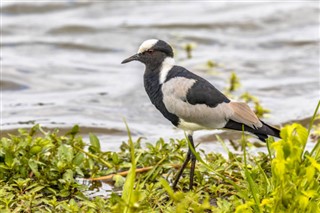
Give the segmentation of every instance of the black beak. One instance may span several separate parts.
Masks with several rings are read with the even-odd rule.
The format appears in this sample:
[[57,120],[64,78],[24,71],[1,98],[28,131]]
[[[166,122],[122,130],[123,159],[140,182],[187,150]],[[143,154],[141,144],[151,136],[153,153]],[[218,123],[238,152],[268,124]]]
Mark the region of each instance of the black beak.
[[124,64],[135,60],[139,60],[140,58],[140,54],[138,53],[122,61],[121,64]]

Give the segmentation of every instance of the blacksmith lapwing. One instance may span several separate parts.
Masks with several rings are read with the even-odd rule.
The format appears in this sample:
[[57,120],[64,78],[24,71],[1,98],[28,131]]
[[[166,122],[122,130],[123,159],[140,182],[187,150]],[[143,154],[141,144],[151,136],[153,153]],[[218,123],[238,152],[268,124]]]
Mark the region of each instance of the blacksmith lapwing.
[[[265,123],[259,119],[246,103],[231,101],[208,81],[180,66],[175,65],[173,50],[171,46],[162,40],[151,39],[143,42],[139,48],[138,53],[122,61],[122,64],[136,60],[145,64],[144,81],[144,87],[153,105],[175,126],[185,131],[192,147],[194,148],[193,137],[193,132],[198,130],[209,129],[228,129],[241,131],[244,130],[257,136],[261,141],[265,141],[269,135],[279,137],[279,130]],[[173,184],[174,190],[187,164],[191,159],[190,184],[189,186],[192,190],[194,172],[196,160],[195,156],[189,147],[186,158]]]

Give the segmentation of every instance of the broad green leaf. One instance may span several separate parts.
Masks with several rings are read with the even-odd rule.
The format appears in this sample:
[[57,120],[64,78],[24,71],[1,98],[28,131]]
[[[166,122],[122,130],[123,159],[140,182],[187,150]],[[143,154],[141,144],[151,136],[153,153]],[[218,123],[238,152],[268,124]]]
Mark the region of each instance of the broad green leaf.
[[58,151],[58,158],[62,161],[69,163],[71,163],[73,159],[74,155],[73,148],[64,144],[63,144],[59,146]]
[[72,162],[74,162],[72,163],[78,166],[82,164],[85,158],[84,154],[82,152],[78,152]]
[[114,175],[112,179],[114,182],[115,180],[115,187],[120,187],[124,185],[126,179],[122,176],[120,175]]
[[14,165],[13,166],[14,162],[14,156],[12,152],[11,151],[7,151],[9,152],[6,152],[5,157],[5,163],[8,167],[12,168]]
[[36,145],[32,147],[31,146],[30,153],[33,154],[39,154],[37,153],[41,152],[42,148],[41,146]]
[[77,134],[78,134],[80,130],[78,125],[74,125],[72,129],[68,132],[67,131],[66,135],[71,135],[73,137]]
[[39,177],[41,176],[38,170],[38,166],[37,162],[33,159],[30,159],[28,162],[28,164],[33,173],[37,176],[35,177]]
[[112,155],[112,159],[113,163],[117,165],[118,163],[119,165],[119,157],[117,153],[113,153]]
[[96,135],[95,135],[91,133],[89,135],[91,147],[90,145],[89,150],[94,153],[99,152],[101,151],[100,142]]

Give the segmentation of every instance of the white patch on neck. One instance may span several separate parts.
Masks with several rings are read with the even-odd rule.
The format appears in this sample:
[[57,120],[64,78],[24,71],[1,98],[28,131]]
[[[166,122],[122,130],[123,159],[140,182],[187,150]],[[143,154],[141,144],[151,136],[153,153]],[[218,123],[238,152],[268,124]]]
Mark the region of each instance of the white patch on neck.
[[174,59],[170,57],[166,57],[164,61],[162,62],[161,71],[160,69],[160,74],[159,83],[162,84],[164,83],[170,70],[171,70],[175,63]]
[[140,45],[140,46],[138,50],[138,53],[141,53],[153,47],[159,40],[155,39],[150,39],[145,41]]

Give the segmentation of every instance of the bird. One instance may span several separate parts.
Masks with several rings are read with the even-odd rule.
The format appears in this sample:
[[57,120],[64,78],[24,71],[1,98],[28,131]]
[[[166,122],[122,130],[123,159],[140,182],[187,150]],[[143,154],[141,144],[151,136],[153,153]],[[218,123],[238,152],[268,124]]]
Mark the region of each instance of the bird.
[[225,129],[249,132],[257,136],[261,141],[265,142],[269,135],[280,138],[280,131],[276,128],[271,126],[260,120],[247,104],[243,102],[232,101],[217,89],[208,81],[183,67],[175,64],[173,48],[165,41],[158,39],[148,39],[141,44],[137,53],[127,58],[121,62],[123,64],[134,61],[139,61],[145,65],[144,77],[144,88],[152,103],[162,114],[167,119],[176,127],[185,131],[189,144],[186,157],[171,187],[175,190],[184,170],[191,160],[189,183],[189,190],[192,190],[194,181],[194,173],[196,162],[196,157],[192,150],[195,150],[193,136],[193,132],[201,130]]

